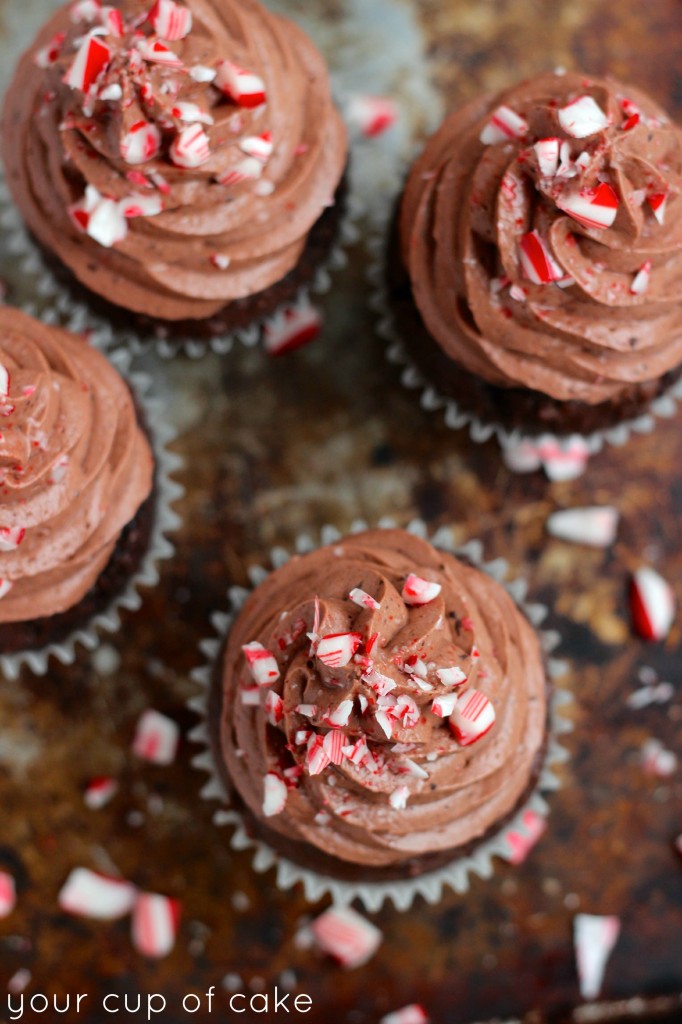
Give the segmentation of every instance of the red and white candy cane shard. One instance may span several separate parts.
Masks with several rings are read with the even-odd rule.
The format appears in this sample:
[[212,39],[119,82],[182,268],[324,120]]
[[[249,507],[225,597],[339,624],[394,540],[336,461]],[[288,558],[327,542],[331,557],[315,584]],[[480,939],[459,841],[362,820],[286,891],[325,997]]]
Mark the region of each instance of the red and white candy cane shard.
[[595,999],[601,991],[606,965],[620,933],[620,919],[615,916],[602,916],[586,914],[577,914],[574,920],[574,941],[578,974],[581,996],[587,1000]]
[[270,817],[278,815],[284,809],[288,795],[288,790],[286,784],[277,774],[270,772],[265,775],[264,780],[264,785],[262,810],[265,817]]
[[525,278],[536,284],[548,284],[564,278],[564,272],[553,257],[548,245],[535,229],[522,237],[520,243],[520,261]]
[[651,277],[652,265],[652,260],[646,260],[640,268],[630,285],[630,292],[635,295],[642,295],[646,293],[649,287]]
[[555,137],[550,137],[538,141],[533,147],[538,161],[538,165],[541,173],[544,177],[552,177],[556,175],[559,167],[560,152],[561,140]]
[[239,144],[241,150],[246,154],[255,158],[263,164],[267,163],[274,150],[271,132],[266,132],[258,136],[248,136],[242,139]]
[[362,642],[362,634],[354,632],[346,632],[348,633],[329,634],[321,638],[316,649],[316,657],[326,666],[332,668],[344,667],[349,664],[353,656]]
[[201,123],[211,125],[214,123],[214,118],[206,111],[194,103],[183,101],[177,101],[171,109],[172,116],[182,121],[189,123]]
[[128,228],[126,219],[121,212],[116,201],[101,195],[94,186],[88,185],[84,196],[82,200],[68,208],[69,215],[76,226],[103,247],[108,248],[112,247],[121,241],[126,237]]
[[119,201],[118,207],[123,216],[128,219],[139,217],[151,217],[160,214],[164,208],[164,204],[160,195],[154,194],[149,194],[145,195],[137,195],[131,196]]
[[309,775],[313,776],[319,774],[327,768],[330,763],[330,759],[324,747],[324,740],[322,736],[317,735],[313,735],[309,741],[306,753],[306,766]]
[[135,949],[144,956],[153,959],[160,959],[168,955],[174,948],[180,916],[180,902],[159,894],[139,893],[133,910],[132,925],[132,941]]
[[502,105],[495,110],[490,119],[480,134],[480,141],[485,145],[525,138],[529,129],[527,121],[508,106]]
[[667,199],[667,193],[656,193],[648,196],[647,201],[657,221],[662,225],[664,224]]
[[139,39],[136,44],[136,49],[144,60],[150,63],[156,63],[169,68],[179,69],[183,67],[183,63],[176,53],[166,46],[161,41],[152,39]]
[[396,104],[391,98],[379,96],[361,95],[352,96],[346,107],[346,118],[349,124],[358,131],[366,138],[373,138],[379,136],[393,126],[398,116],[398,109]]
[[457,704],[449,719],[450,728],[458,742],[462,746],[468,746],[484,737],[494,724],[496,716],[494,707],[489,699],[480,691],[473,689],[467,691],[459,697]]
[[508,860],[515,865],[523,863],[546,829],[546,820],[535,811],[527,810],[522,817],[524,831],[510,830],[505,835],[509,848]]
[[260,688],[256,685],[248,686],[242,685],[240,688],[240,701],[243,706],[255,707],[259,707],[261,702],[260,696],[261,692]]
[[118,784],[115,779],[108,777],[99,777],[91,780],[88,784],[84,792],[84,800],[85,804],[88,809],[97,810],[104,808],[111,800],[118,790]]
[[33,58],[34,64],[40,68],[44,69],[53,65],[58,59],[60,55],[66,35],[66,32],[58,32],[47,44],[36,52]]
[[280,675],[278,664],[272,652],[265,648],[261,643],[255,641],[243,646],[242,648],[251,676],[259,686],[269,686],[276,682]]
[[675,617],[675,599],[672,589],[666,580],[652,568],[645,566],[638,569],[633,575],[630,586],[630,605],[633,625],[636,632],[645,639],[659,641],[667,637]]
[[619,205],[619,199],[612,187],[606,183],[602,182],[595,188],[583,189],[577,193],[562,196],[557,201],[557,206],[566,213],[581,224],[589,228],[600,229],[611,227],[615,220]]
[[427,604],[437,598],[442,589],[441,585],[435,582],[428,581],[413,574],[409,574],[404,584],[401,597],[407,606],[419,606]]
[[333,957],[338,963],[347,968],[360,967],[371,959],[382,941],[382,934],[376,927],[350,907],[341,906],[330,908],[312,922],[311,931],[317,946],[321,951]]
[[0,599],[4,598],[11,590],[13,586],[13,581],[6,579],[0,579]]
[[230,266],[231,260],[226,254],[216,252],[211,254],[210,259],[212,264],[219,270],[225,270]]
[[141,716],[138,722],[132,748],[134,754],[144,760],[156,765],[165,766],[172,764],[176,756],[180,733],[179,727],[175,721],[153,709],[147,709]]
[[641,751],[642,761],[645,773],[660,778],[668,778],[674,774],[677,769],[678,761],[677,757],[673,751],[666,749],[660,740],[652,738],[644,743]]
[[195,81],[199,83],[204,83],[213,82],[217,75],[217,70],[204,65],[198,64],[192,67],[189,71],[189,76]]
[[192,13],[188,8],[179,5],[170,0],[157,0],[149,14],[149,19],[154,29],[155,33],[163,39],[169,41],[177,41],[186,37],[192,29]]
[[129,914],[133,909],[137,894],[136,887],[126,881],[107,877],[86,868],[76,868],[70,874],[58,896],[59,907],[64,911],[76,916],[100,920],[117,920]]
[[308,299],[293,306],[287,307],[267,323],[264,330],[264,342],[267,354],[273,357],[284,355],[308,344],[315,340],[321,333],[323,322],[321,313]]
[[402,785],[393,790],[389,796],[389,803],[394,810],[402,810],[406,808],[410,793],[409,789],[406,785]]
[[11,376],[7,367],[0,363],[0,400],[3,400],[9,397],[11,384]]
[[416,1004],[411,1004],[392,1012],[382,1017],[378,1024],[429,1024],[430,1019],[423,1006]]
[[69,10],[71,21],[76,24],[93,22],[99,18],[101,7],[100,0],[78,0],[78,2],[72,4]]
[[393,711],[393,713],[402,726],[406,728],[413,728],[419,723],[421,715],[419,710],[413,698],[405,694],[401,694],[397,699]]
[[110,6],[103,6],[100,12],[100,20],[108,35],[118,38],[122,38],[125,33],[125,28],[121,11],[114,7]]
[[537,448],[542,465],[548,478],[553,481],[565,481],[578,478],[585,470],[589,459],[589,449],[585,440],[578,436],[574,436],[565,444],[560,444],[555,441],[542,442]]
[[318,705],[310,703],[302,703],[297,705],[296,705],[294,709],[297,714],[312,719],[317,715],[318,709]]
[[260,161],[253,157],[247,157],[237,162],[232,168],[216,177],[217,183],[227,186],[233,186],[241,183],[245,181],[254,181],[259,179],[263,172],[263,165]]
[[26,531],[23,527],[4,527],[0,529],[0,552],[9,552],[17,549],[21,543],[25,535]]
[[349,594],[349,599],[354,603],[360,607],[372,610],[379,610],[381,606],[379,602],[365,591],[360,588],[353,588]]
[[609,119],[605,113],[591,96],[583,95],[574,100],[566,106],[558,110],[558,119],[563,130],[570,136],[574,138],[586,138],[604,130],[609,124]]
[[458,698],[456,693],[452,693],[443,695],[434,699],[431,706],[433,714],[441,718],[448,718],[453,712],[457,702]]
[[210,157],[210,144],[209,139],[200,124],[193,124],[182,130],[174,140],[170,148],[170,156],[175,165],[185,169],[189,169],[198,167],[205,163]]
[[619,519],[619,513],[616,508],[608,506],[596,506],[594,507],[576,508],[561,510],[551,514],[546,523],[547,532],[552,536],[566,541],[578,543],[597,548],[607,548],[613,544],[616,537]]
[[266,715],[270,724],[275,725],[279,724],[282,720],[284,715],[284,703],[280,695],[271,690],[266,695],[264,707]]
[[447,668],[437,669],[436,673],[442,684],[446,686],[458,686],[467,681],[467,675],[457,666],[453,666]]
[[120,101],[122,99],[123,93],[121,86],[117,83],[111,83],[100,88],[98,92],[98,98],[103,101],[116,102]]
[[334,708],[326,713],[323,717],[324,722],[334,728],[343,728],[347,726],[353,709],[353,702],[350,698],[342,701]]
[[89,34],[83,40],[70,67],[64,77],[64,83],[74,89],[87,92],[110,62],[111,58],[111,51],[108,45],[97,35]]
[[16,904],[16,889],[14,877],[6,872],[0,871],[0,919],[6,918],[14,911]]
[[245,108],[255,108],[266,102],[266,91],[264,82],[259,76],[228,61],[223,61],[218,65],[215,83],[220,90],[238,105]]
[[343,750],[346,743],[346,738],[343,732],[337,729],[333,729],[325,735],[323,739],[323,749],[330,762],[335,765],[340,765],[344,757]]

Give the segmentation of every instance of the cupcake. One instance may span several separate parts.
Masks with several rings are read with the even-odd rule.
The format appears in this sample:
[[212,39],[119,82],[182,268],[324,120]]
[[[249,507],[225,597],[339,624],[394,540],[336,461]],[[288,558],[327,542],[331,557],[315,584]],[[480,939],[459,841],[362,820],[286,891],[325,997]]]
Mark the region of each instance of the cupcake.
[[128,384],[99,352],[77,337],[37,322],[20,312],[3,307],[0,324],[0,469],[3,484],[0,499],[0,656],[60,643],[109,606],[137,570],[148,547],[155,515],[153,506],[154,470],[152,451]]
[[461,411],[483,422],[534,436],[547,430],[560,435],[600,431],[637,416],[678,379],[682,363],[682,198],[682,133],[649,96],[612,80],[560,73],[544,74],[495,95],[486,95],[447,117],[409,174],[396,221],[389,270],[390,299],[401,338],[415,363],[442,394],[454,399]]
[[9,189],[29,228],[51,261],[111,315],[111,304],[128,315],[119,322],[153,324],[201,336],[250,326],[296,295],[313,276],[332,248],[342,211],[347,144],[345,129],[331,99],[328,75],[320,53],[295,25],[269,12],[253,0],[125,1],[102,7],[97,0],[80,0],[59,9],[20,60],[4,104],[3,151]]
[[547,674],[537,634],[504,588],[484,572],[400,529],[369,530],[297,557],[276,569],[248,598],[233,623],[213,671],[208,717],[215,764],[232,802],[240,807],[247,831],[286,858],[313,871],[345,881],[407,879],[466,855],[503,826],[527,801],[539,778],[547,741]]

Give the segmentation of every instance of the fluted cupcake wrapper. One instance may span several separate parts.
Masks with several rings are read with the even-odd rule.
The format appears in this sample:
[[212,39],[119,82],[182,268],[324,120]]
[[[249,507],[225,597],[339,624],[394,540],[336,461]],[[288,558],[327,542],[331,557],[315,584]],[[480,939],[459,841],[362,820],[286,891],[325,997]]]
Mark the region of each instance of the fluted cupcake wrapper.
[[589,458],[602,450],[606,444],[622,448],[633,435],[650,433],[655,429],[657,419],[670,419],[676,415],[682,395],[682,378],[678,379],[665,393],[653,400],[645,413],[609,428],[583,435],[578,433],[558,435],[547,432],[540,434],[528,434],[521,428],[511,431],[499,423],[486,421],[460,406],[456,400],[441,393],[416,365],[403,340],[390,303],[386,281],[386,270],[388,223],[368,242],[371,259],[368,276],[372,291],[370,303],[377,316],[375,331],[386,345],[386,359],[401,368],[401,382],[406,389],[418,391],[421,407],[427,411],[442,414],[446,426],[453,430],[467,429],[471,440],[483,444],[495,436],[509,469],[521,473],[543,468],[551,480],[569,479],[581,475],[587,465]]
[[95,614],[64,640],[36,649],[28,649],[10,654],[0,654],[0,670],[6,679],[15,680],[25,664],[35,675],[46,675],[51,655],[63,664],[70,665],[75,661],[79,644],[90,652],[98,646],[102,633],[114,633],[121,627],[120,614],[123,609],[135,611],[143,604],[138,588],[155,586],[159,580],[159,563],[174,556],[175,549],[167,535],[179,528],[182,519],[171,506],[184,494],[184,489],[172,476],[182,465],[182,458],[168,449],[177,432],[164,418],[164,402],[153,394],[153,381],[148,374],[130,370],[132,355],[123,350],[108,353],[108,360],[129,383],[141,410],[145,426],[152,448],[155,462],[153,519],[148,546],[135,573],[131,575],[124,588],[111,602],[105,611]]
[[346,248],[356,243],[359,237],[357,222],[363,215],[362,203],[352,194],[348,195],[334,242],[326,258],[318,267],[313,278],[298,290],[295,298],[287,300],[277,309],[264,318],[256,319],[247,326],[208,338],[197,338],[190,335],[164,336],[163,324],[145,331],[142,327],[113,325],[86,301],[81,301],[70,294],[48,265],[24,224],[19,210],[12,201],[0,164],[0,224],[5,252],[15,258],[17,280],[10,282],[17,292],[17,304],[27,313],[45,322],[77,333],[88,332],[88,339],[95,347],[108,352],[120,347],[135,355],[154,349],[161,358],[171,359],[181,353],[196,360],[211,351],[221,355],[229,353],[237,343],[251,348],[258,344],[264,332],[270,327],[276,330],[284,310],[306,311],[315,296],[325,295],[332,287],[332,274],[347,265]]
[[[539,628],[549,612],[544,605],[526,602],[527,585],[523,579],[505,581],[509,565],[503,558],[485,562],[481,542],[473,540],[462,546],[455,546],[450,528],[441,528],[431,537],[423,521],[415,520],[406,527],[408,531],[457,556],[463,556],[505,588],[538,632],[552,683],[548,720],[548,734],[543,763],[531,793],[510,819],[492,836],[484,840],[469,854],[456,855],[449,864],[411,879],[381,882],[348,882],[324,873],[310,870],[279,854],[266,843],[249,835],[241,812],[233,807],[217,766],[210,736],[209,701],[215,665],[230,629],[250,591],[239,586],[228,589],[228,611],[213,614],[212,622],[216,635],[199,645],[205,663],[191,674],[201,692],[188,702],[190,709],[200,716],[201,722],[190,734],[190,738],[205,749],[193,759],[194,767],[207,773],[209,777],[201,792],[203,799],[224,805],[214,814],[215,825],[231,827],[230,843],[233,850],[251,850],[254,869],[260,873],[275,868],[277,888],[285,892],[300,883],[306,898],[312,903],[329,896],[334,904],[343,905],[357,900],[370,912],[378,911],[386,901],[391,901],[398,910],[407,910],[419,895],[432,905],[440,901],[445,888],[461,894],[468,890],[471,875],[489,879],[495,871],[495,858],[512,861],[515,854],[508,834],[528,835],[524,817],[530,810],[544,820],[549,814],[548,795],[561,787],[561,780],[554,769],[568,760],[568,753],[561,743],[561,736],[572,729],[572,723],[561,713],[572,701],[571,693],[559,687],[557,680],[566,672],[566,663],[550,656],[562,639],[557,632]],[[322,528],[319,545],[306,535],[298,536],[294,553],[301,554],[339,540],[344,535],[332,525]],[[274,548],[270,555],[273,570],[284,564],[293,556],[284,548]],[[270,570],[258,566],[251,569],[249,575],[254,588],[268,576]],[[350,529],[351,534],[368,529],[366,522],[358,521]],[[378,526],[391,529],[396,523],[384,518]]]

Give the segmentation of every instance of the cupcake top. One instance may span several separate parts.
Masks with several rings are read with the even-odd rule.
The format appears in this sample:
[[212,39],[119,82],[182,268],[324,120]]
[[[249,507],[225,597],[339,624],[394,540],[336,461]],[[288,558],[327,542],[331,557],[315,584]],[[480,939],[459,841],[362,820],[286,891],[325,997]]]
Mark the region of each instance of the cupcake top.
[[579,400],[593,405],[617,397],[631,385],[659,378],[682,362],[682,198],[682,133],[647,95],[617,82],[572,74],[545,74],[496,95],[485,96],[449,116],[412,169],[402,203],[400,221],[402,253],[419,310],[431,334],[451,358],[476,375],[497,386],[530,388],[560,400]]
[[229,632],[222,671],[221,753],[233,783],[253,814],[289,839],[302,840],[341,860],[375,868],[468,844],[515,808],[527,788],[544,739],[546,719],[546,678],[537,635],[504,589],[484,573],[400,529],[367,531],[294,559],[272,573],[252,594]]
[[151,491],[153,468],[151,449],[138,425],[135,408],[128,386],[104,357],[78,337],[51,328],[4,306],[0,324],[0,418],[0,623],[31,620],[59,613],[75,605],[90,589],[111,556],[119,534]]
[[126,308],[167,320],[209,317],[233,300],[257,293],[284,277],[297,264],[310,228],[331,203],[346,162],[346,132],[331,100],[326,68],[318,51],[295,25],[268,12],[253,0],[124,1],[105,7],[96,0],[78,0],[59,9],[18,64],[4,107],[4,155],[10,188],[33,233],[90,289]]

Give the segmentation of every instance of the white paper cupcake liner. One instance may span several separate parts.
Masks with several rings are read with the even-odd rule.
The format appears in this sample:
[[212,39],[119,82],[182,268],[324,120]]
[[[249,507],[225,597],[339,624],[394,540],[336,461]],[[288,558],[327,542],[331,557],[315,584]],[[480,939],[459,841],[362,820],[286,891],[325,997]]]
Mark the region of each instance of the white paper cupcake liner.
[[67,666],[76,660],[78,644],[90,651],[97,648],[101,632],[112,633],[120,628],[120,613],[122,609],[137,610],[143,601],[138,589],[143,586],[155,586],[159,580],[159,562],[173,557],[175,549],[166,534],[178,529],[182,521],[171,505],[184,494],[184,488],[171,477],[182,465],[182,457],[168,450],[168,446],[175,436],[175,431],[164,419],[164,402],[152,394],[152,378],[147,374],[129,370],[131,355],[124,350],[108,353],[109,360],[130,384],[140,405],[155,459],[153,522],[147,549],[136,572],[131,576],[122,592],[114,597],[106,610],[93,616],[64,640],[36,649],[28,649],[10,654],[0,654],[0,669],[7,680],[16,680],[24,664],[35,674],[41,676],[46,674],[51,655]]
[[[496,857],[509,861],[513,859],[512,845],[507,837],[510,832],[528,835],[523,816],[530,811],[545,819],[550,811],[545,795],[560,789],[561,783],[553,768],[569,759],[559,737],[572,729],[572,723],[562,715],[562,710],[573,701],[571,695],[558,687],[557,680],[566,672],[566,664],[550,656],[561,640],[558,632],[538,629],[549,612],[544,605],[526,602],[527,585],[523,579],[505,582],[508,567],[504,558],[485,563],[481,543],[475,539],[460,547],[454,545],[450,528],[441,528],[431,538],[424,523],[418,519],[407,526],[408,531],[455,555],[463,556],[504,586],[538,632],[547,661],[547,670],[553,685],[549,711],[547,744],[542,767],[531,794],[496,834],[481,842],[471,854],[456,856],[450,864],[411,879],[385,882],[343,881],[321,872],[312,871],[279,854],[264,842],[249,835],[240,811],[230,806],[229,796],[216,765],[209,732],[208,712],[214,666],[230,628],[249,594],[245,588],[231,587],[228,592],[229,611],[211,616],[216,636],[201,643],[200,648],[206,662],[191,675],[202,692],[189,701],[189,708],[201,717],[201,722],[190,734],[190,739],[206,748],[192,762],[197,769],[207,772],[210,778],[200,793],[205,800],[219,800],[224,806],[214,816],[215,825],[231,827],[230,845],[235,850],[250,850],[253,855],[253,868],[260,873],[275,867],[277,888],[286,892],[300,882],[306,898],[313,904],[327,895],[336,906],[358,901],[370,912],[377,911],[389,900],[400,910],[407,910],[418,895],[431,905],[439,902],[446,888],[462,894],[468,890],[470,875],[491,878]],[[321,532],[320,545],[333,544],[344,536],[334,527],[326,525]],[[272,568],[277,568],[290,560],[291,554],[282,547],[271,550]],[[304,534],[296,541],[296,554],[302,554],[319,546]],[[268,576],[269,571],[257,565],[248,572],[254,588]],[[368,528],[366,523],[358,521],[351,528],[351,534]],[[385,518],[378,526],[389,528],[397,524]]]
[[452,398],[442,394],[414,363],[401,336],[388,295],[386,266],[388,221],[383,231],[376,233],[368,243],[371,260],[368,275],[372,290],[371,307],[378,316],[375,331],[386,344],[386,354],[388,361],[401,367],[401,383],[408,389],[418,391],[421,407],[428,411],[442,413],[446,426],[453,430],[467,429],[471,440],[476,443],[483,443],[494,437],[498,440],[507,467],[517,473],[532,472],[542,468],[551,480],[567,480],[580,476],[587,466],[589,458],[602,450],[606,443],[622,448],[634,434],[649,434],[655,429],[657,418],[668,419],[676,415],[682,394],[682,377],[652,402],[645,413],[610,428],[586,434],[557,435],[547,432],[538,435],[525,433],[522,428],[510,430],[498,423],[482,421],[478,416],[464,409]]
[[356,243],[359,237],[357,223],[362,215],[361,205],[350,189],[345,201],[345,208],[334,244],[324,261],[320,263],[312,280],[299,289],[294,299],[287,300],[268,316],[254,321],[245,328],[239,328],[211,338],[199,338],[189,335],[173,335],[161,325],[147,329],[113,325],[86,301],[76,299],[50,268],[25,226],[19,210],[13,202],[0,165],[0,224],[5,252],[14,257],[17,280],[11,282],[18,295],[17,303],[23,310],[47,323],[56,325],[76,333],[87,331],[90,343],[105,352],[121,346],[134,355],[153,349],[163,358],[171,359],[181,353],[196,360],[210,351],[223,355],[231,351],[237,342],[249,347],[255,346],[269,327],[276,327],[284,309],[305,310],[314,297],[326,294],[332,286],[332,274],[347,265],[346,248]]

